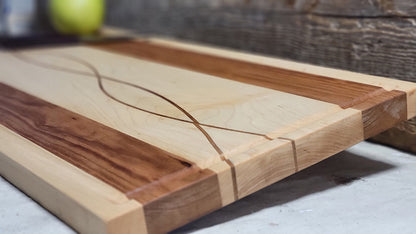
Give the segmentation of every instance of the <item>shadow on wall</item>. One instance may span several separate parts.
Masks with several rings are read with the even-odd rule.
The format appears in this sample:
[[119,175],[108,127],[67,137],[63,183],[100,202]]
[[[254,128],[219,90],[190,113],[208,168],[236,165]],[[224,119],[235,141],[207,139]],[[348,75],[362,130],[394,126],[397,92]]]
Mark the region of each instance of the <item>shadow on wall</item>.
[[300,172],[289,177],[236,202],[176,230],[172,232],[174,234],[185,233],[223,223],[261,210],[267,208],[281,205],[303,197],[308,195],[340,186],[344,186],[353,183],[358,180],[365,180],[365,177],[388,170],[393,169],[395,166],[378,161],[372,160],[362,156],[356,155],[347,151],[342,152]]

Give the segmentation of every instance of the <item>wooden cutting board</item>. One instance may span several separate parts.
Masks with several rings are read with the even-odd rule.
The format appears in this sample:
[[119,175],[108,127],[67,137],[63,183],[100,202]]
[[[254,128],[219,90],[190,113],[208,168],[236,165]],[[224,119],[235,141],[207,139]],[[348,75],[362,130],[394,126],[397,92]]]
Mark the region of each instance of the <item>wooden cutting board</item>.
[[86,233],[163,233],[174,229],[208,213],[220,208],[307,167],[416,115],[416,84],[236,52],[160,39],[139,39],[130,41],[36,49],[0,51],[0,174],[77,230]]

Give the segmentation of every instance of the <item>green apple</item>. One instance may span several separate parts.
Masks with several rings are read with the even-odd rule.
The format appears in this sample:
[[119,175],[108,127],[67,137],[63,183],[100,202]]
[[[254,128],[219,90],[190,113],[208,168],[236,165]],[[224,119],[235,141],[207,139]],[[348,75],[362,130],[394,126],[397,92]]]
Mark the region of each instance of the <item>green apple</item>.
[[49,0],[49,11],[51,22],[56,31],[63,34],[74,35],[86,35],[91,34],[95,32],[99,29],[101,25],[103,20],[104,10],[104,0]]

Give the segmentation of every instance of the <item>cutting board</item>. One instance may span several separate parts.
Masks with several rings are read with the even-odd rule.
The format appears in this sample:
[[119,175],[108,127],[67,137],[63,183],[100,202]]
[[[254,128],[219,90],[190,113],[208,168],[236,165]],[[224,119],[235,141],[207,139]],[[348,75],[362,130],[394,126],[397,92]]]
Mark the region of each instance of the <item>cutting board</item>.
[[169,231],[244,197],[262,188],[293,174],[416,115],[416,84],[383,78],[303,64],[272,58],[174,41],[150,38],[115,42],[6,51],[0,51],[0,171],[1,175],[77,230],[84,233],[161,233]]

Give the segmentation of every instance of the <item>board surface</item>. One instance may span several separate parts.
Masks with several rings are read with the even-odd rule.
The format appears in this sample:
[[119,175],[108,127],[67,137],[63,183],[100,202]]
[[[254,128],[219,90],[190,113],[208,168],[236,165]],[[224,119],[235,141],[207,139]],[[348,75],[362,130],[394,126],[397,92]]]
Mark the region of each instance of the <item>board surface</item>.
[[169,231],[252,193],[416,115],[416,84],[301,64],[275,59],[177,42],[158,39],[136,40],[129,41],[0,52],[0,174],[13,183],[80,232],[93,233],[161,233]]

